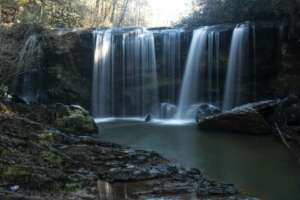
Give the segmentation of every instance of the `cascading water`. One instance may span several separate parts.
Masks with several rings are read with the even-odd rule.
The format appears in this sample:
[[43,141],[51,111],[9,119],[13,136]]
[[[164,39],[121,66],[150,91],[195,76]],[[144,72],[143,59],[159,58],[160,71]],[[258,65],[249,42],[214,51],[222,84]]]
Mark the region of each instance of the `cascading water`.
[[204,27],[194,31],[192,40],[185,71],[181,90],[180,94],[178,110],[176,116],[177,119],[186,119],[185,113],[190,106],[203,100],[203,85],[200,85],[199,82],[203,78],[205,65],[205,54],[207,46],[208,28]]
[[244,77],[245,71],[249,62],[249,45],[250,27],[247,25],[238,25],[234,30],[231,43],[229,61],[228,65],[226,82],[225,89],[223,108],[223,110],[228,110],[232,108],[241,104],[243,100],[242,99],[243,95],[242,94],[242,84]]
[[208,95],[207,99],[207,103],[209,103],[218,106],[220,105],[221,97],[221,83],[220,70],[221,64],[220,66],[221,36],[221,32],[216,30],[217,31],[211,31],[208,36],[208,61],[207,65],[208,69],[208,80],[207,95]]
[[178,84],[180,81],[182,75],[181,70],[181,38],[182,30],[180,29],[167,29],[160,32],[162,36],[162,64],[161,68],[163,76],[164,76],[164,80],[163,80],[166,85],[162,93],[166,102],[169,103],[176,104],[179,92],[178,90],[179,90]]
[[[179,29],[168,29],[151,32],[141,28],[109,29],[94,31],[95,43],[93,94],[93,113],[96,118],[142,117],[148,114],[159,114],[159,99],[161,100],[163,111],[172,110],[165,116],[175,116],[176,120],[187,120],[194,119],[195,113],[198,109],[201,103],[211,104],[219,107],[224,97],[224,107],[231,107],[241,100],[241,86],[239,83],[243,78],[244,71],[241,66],[248,64],[249,56],[249,35],[251,35],[248,25],[237,26],[233,33],[226,82],[226,91],[223,98],[223,58],[229,45],[223,41],[229,33],[230,27],[218,26],[204,27],[194,31],[192,40],[187,60],[179,98],[178,109],[174,108],[177,101],[176,95],[181,78],[181,64],[180,60],[181,56],[181,35],[182,31]],[[157,73],[154,38],[153,34],[159,33],[159,36],[155,35],[157,45],[159,46],[158,51],[162,51],[158,58],[159,68]],[[157,75],[159,71],[160,84],[160,88],[158,88]],[[158,96],[158,89],[162,92],[160,99]]]
[[42,76],[41,67],[41,63],[43,55],[43,52],[37,35],[32,35],[26,40],[25,44],[21,50],[19,55],[18,66],[18,73],[20,76],[19,82],[17,85],[20,95],[27,103],[34,102],[41,99],[43,95],[42,96],[41,83]]
[[158,86],[157,79],[156,62],[153,33],[142,28],[129,28],[125,29],[98,30],[94,31],[95,41],[94,69],[93,92],[93,100],[92,104],[94,117],[100,118],[117,117],[142,117],[150,113],[154,115],[158,113]]
[[106,30],[102,31],[98,30],[94,32],[95,48],[94,58],[93,85],[93,90],[92,97],[93,95],[92,107],[94,116],[108,117],[112,115],[112,109],[113,111],[111,100],[112,102],[112,93],[113,81],[111,80],[112,76],[112,72],[111,61],[112,58],[111,53],[111,41],[112,37],[111,30]]

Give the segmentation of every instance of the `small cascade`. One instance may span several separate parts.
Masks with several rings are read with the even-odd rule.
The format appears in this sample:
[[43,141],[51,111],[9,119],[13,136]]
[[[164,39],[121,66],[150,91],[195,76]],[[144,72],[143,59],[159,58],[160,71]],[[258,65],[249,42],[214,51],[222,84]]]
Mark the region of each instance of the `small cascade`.
[[18,61],[18,65],[19,83],[17,83],[17,89],[19,92],[21,97],[28,103],[35,102],[42,99],[42,92],[41,86],[42,80],[42,72],[41,68],[42,66],[43,52],[37,35],[31,35],[27,40],[24,45],[20,52]]
[[189,106],[195,104],[204,100],[204,91],[205,85],[201,84],[201,80],[204,80],[205,73],[206,57],[205,58],[206,53],[208,36],[209,31],[208,27],[204,27],[194,31],[192,40],[185,71],[181,90],[180,94],[178,110],[176,116],[177,119],[184,119],[186,110],[188,110]]
[[94,117],[100,118],[117,117],[142,117],[150,113],[153,115],[157,114],[159,105],[158,100],[158,87],[156,66],[156,62],[153,33],[142,28],[128,28],[122,29],[98,30],[94,31],[95,41],[94,69],[93,92],[93,100],[92,104]]
[[181,54],[181,35],[184,30],[178,29],[166,29],[159,32],[162,36],[162,61],[161,68],[163,79],[163,83],[165,86],[162,92],[163,98],[166,102],[176,104],[178,98],[180,87],[180,81],[182,77]]
[[246,23],[242,25],[238,25],[234,30],[231,43],[229,60],[226,79],[224,99],[223,108],[224,110],[228,110],[243,103],[243,98],[245,98],[242,92],[245,92],[242,86],[244,80],[245,82],[245,77],[249,63],[249,49],[250,27]]

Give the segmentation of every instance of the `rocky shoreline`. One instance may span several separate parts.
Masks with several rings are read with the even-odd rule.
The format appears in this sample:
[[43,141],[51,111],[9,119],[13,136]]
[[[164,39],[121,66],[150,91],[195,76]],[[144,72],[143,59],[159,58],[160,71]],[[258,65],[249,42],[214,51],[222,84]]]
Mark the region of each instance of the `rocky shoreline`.
[[300,114],[300,101],[298,97],[293,95],[283,99],[270,100],[246,104],[228,111],[222,113],[199,119],[197,121],[199,128],[203,130],[210,131],[233,132],[239,134],[266,135],[273,135],[280,139],[280,140],[288,149],[296,159],[299,164],[300,164]]
[[[249,199],[239,196],[239,192],[233,185],[214,182],[209,180],[197,169],[185,169],[153,152],[138,150],[102,141],[92,134],[94,125],[92,119],[83,109],[76,106],[66,106],[61,104],[49,105],[31,105],[6,103],[2,102],[0,106],[0,195],[0,199],[123,199],[146,199],[150,197],[172,197],[190,199]],[[85,126],[86,122],[91,122],[93,126]],[[75,130],[81,130],[83,135],[77,132],[71,132]],[[74,129],[69,125],[75,125]]]

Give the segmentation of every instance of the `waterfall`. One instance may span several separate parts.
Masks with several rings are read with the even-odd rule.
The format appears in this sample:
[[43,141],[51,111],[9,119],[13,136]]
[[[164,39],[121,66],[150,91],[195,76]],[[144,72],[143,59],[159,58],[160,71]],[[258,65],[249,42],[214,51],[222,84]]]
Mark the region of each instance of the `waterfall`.
[[19,54],[18,63],[18,69],[19,79],[17,85],[20,95],[24,100],[28,103],[34,102],[40,100],[42,97],[41,82],[42,84],[42,69],[41,71],[42,63],[43,52],[37,35],[31,35],[26,41],[24,45]]
[[115,117],[142,117],[150,113],[154,115],[158,113],[158,88],[156,62],[153,33],[142,28],[135,28],[117,29],[99,30],[94,31],[95,44],[94,63],[93,91],[92,104],[92,109],[94,117],[100,118]]
[[176,104],[179,93],[179,87],[178,86],[182,75],[181,70],[181,38],[182,30],[180,29],[167,29],[160,32],[162,36],[162,64],[161,68],[163,76],[163,80],[162,80],[166,85],[162,93],[163,93],[165,101],[169,103]]
[[242,84],[244,80],[245,71],[247,67],[249,59],[249,45],[250,27],[247,25],[238,25],[233,32],[230,50],[230,53],[226,79],[224,99],[223,108],[224,110],[228,110],[236,106],[240,105],[243,101],[244,96],[242,94],[243,91]]
[[186,110],[192,105],[199,102],[204,100],[204,90],[203,90],[205,86],[200,84],[200,80],[203,80],[205,64],[205,54],[207,46],[208,32],[208,28],[204,27],[194,31],[190,49],[189,52],[187,62],[180,94],[178,110],[176,116],[177,119],[184,119],[185,117],[184,115]]
[[93,89],[92,93],[93,99],[92,105],[93,113],[96,116],[108,117],[108,116],[112,115],[112,110],[113,110],[111,101],[113,90],[112,92],[113,82],[111,81],[112,75],[111,58],[111,36],[112,38],[111,30],[105,30],[103,31],[99,30],[94,31],[95,49],[94,58],[93,85]]
[[207,89],[207,97],[206,102],[210,104],[212,104],[216,106],[220,106],[221,98],[222,94],[221,87],[221,74],[220,70],[221,66],[220,59],[221,61],[221,34],[222,29],[218,30],[211,30],[208,35],[208,64],[207,62],[208,77],[207,82],[208,80]]

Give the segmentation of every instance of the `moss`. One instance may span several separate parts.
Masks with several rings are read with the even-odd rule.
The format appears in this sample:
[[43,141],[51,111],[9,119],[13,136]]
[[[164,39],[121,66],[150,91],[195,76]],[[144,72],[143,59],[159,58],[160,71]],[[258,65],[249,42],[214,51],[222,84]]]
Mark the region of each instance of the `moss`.
[[82,184],[80,183],[68,183],[64,185],[64,190],[67,191],[74,191],[78,190],[82,188]]
[[62,118],[58,118],[55,123],[55,126],[59,128],[61,130],[65,132],[71,133],[84,132],[95,132],[95,127],[93,121],[93,119],[88,116],[86,116],[79,114],[76,113]]
[[41,152],[40,156],[42,160],[46,161],[51,167],[57,167],[62,168],[63,163],[63,159],[59,156],[53,153],[53,152],[48,151],[45,151]]
[[31,177],[30,172],[27,171],[23,168],[16,165],[12,166],[9,166],[3,169],[1,169],[0,174],[0,176],[2,179],[14,182],[25,182]]
[[39,137],[40,143],[46,143],[54,141],[54,137],[53,133],[49,132],[44,132],[40,134],[39,133]]

